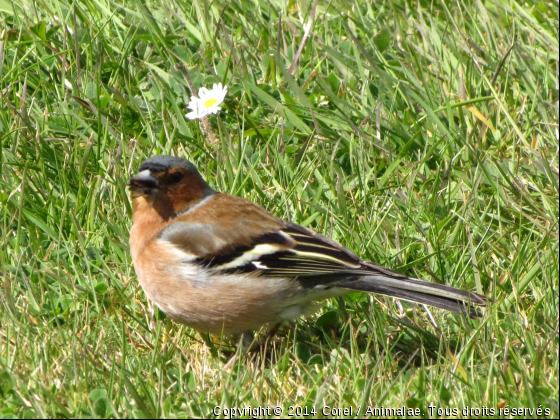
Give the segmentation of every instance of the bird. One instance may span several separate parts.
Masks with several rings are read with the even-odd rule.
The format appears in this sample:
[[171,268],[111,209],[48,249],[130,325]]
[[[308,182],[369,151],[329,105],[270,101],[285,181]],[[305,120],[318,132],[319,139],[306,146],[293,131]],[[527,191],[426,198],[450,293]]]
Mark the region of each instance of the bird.
[[170,318],[199,332],[223,336],[238,336],[251,333],[266,325],[274,325],[315,313],[321,306],[320,301],[358,291],[369,292],[440,308],[474,318],[482,316],[481,310],[494,300],[480,294],[440,284],[416,279],[360,258],[353,252],[331,239],[295,223],[281,219],[248,200],[215,190],[205,181],[194,164],[183,158],[164,155],[156,155],[145,160],[128,183],[133,203],[133,222],[130,234],[130,248],[133,264],[140,284],[148,298]]

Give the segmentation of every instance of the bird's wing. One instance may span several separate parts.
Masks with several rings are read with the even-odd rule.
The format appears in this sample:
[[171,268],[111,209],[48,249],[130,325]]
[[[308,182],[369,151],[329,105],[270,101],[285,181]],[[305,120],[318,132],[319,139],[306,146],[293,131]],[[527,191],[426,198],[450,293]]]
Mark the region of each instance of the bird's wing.
[[217,225],[211,225],[189,222],[177,221],[163,231],[160,238],[196,256],[196,262],[212,270],[230,272],[253,272],[275,277],[299,278],[302,285],[313,287],[318,283],[331,283],[336,280],[347,279],[353,275],[362,276],[368,274],[406,279],[406,276],[362,260],[352,252],[331,239],[296,224],[286,222],[269,231],[256,230],[251,234],[245,229],[239,228],[234,232],[245,232],[237,238],[230,229],[226,230]]
[[241,254],[235,253],[230,256],[225,256],[204,262],[206,266],[215,270],[226,270],[232,272],[245,272],[252,271],[260,272],[268,276],[300,278],[312,276],[333,274],[362,269],[361,260],[349,251],[326,238],[315,235],[310,231],[293,224],[288,224],[287,226],[254,238],[251,246],[241,250]]

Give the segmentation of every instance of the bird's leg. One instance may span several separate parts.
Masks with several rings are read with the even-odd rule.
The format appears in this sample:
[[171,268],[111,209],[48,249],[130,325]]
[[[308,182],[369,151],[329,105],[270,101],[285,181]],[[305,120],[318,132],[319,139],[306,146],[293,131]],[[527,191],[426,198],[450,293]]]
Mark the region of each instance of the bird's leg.
[[239,357],[247,354],[251,348],[255,338],[253,331],[246,331],[239,335],[239,339],[237,340],[239,344],[236,352],[224,366],[224,371],[229,370],[235,363],[239,358]]
[[241,350],[242,354],[246,354],[250,350],[255,339],[255,337],[254,332],[250,331],[249,331],[242,333],[240,339],[241,346]]
[[343,300],[342,296],[336,296],[335,298],[338,304],[339,304],[339,308],[343,311],[346,312],[346,307],[344,299]]
[[267,333],[264,340],[264,343],[268,342],[269,340],[275,336],[279,329],[282,324],[283,323],[277,323],[273,325]]
[[209,349],[213,358],[216,359],[220,358],[219,357],[218,352],[210,335],[211,334],[203,333],[199,333],[200,336],[203,340]]
[[156,330],[155,319],[155,307],[151,300],[149,299],[147,300],[148,312],[148,325],[151,330],[154,331]]
[[162,340],[162,351],[164,352],[166,351],[168,347],[169,341],[171,341],[170,334],[170,332],[172,328],[172,322],[170,318],[167,318],[163,333]]
[[[258,352],[264,350],[266,353],[266,346],[270,339],[275,336],[279,329],[282,323],[276,323],[270,328],[264,337],[260,340],[255,342],[252,340],[251,344],[247,350],[251,352]],[[254,340],[254,335],[252,335],[252,336]]]

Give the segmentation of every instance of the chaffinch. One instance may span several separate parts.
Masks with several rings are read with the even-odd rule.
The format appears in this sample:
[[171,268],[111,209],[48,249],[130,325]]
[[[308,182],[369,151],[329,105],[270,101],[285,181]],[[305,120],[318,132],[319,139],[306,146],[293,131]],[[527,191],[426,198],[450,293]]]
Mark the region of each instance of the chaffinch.
[[241,198],[213,190],[205,181],[191,162],[173,156],[153,156],[144,162],[129,183],[133,199],[133,224],[130,236],[131,255],[139,281],[147,296],[169,317],[200,332],[229,335],[248,333],[266,324],[275,324],[315,312],[318,307],[313,302],[357,291],[367,291],[433,306],[475,317],[482,315],[474,306],[485,307],[490,299],[478,294],[444,285],[418,280],[361,259],[352,252],[334,241],[299,225],[278,218],[256,205]]

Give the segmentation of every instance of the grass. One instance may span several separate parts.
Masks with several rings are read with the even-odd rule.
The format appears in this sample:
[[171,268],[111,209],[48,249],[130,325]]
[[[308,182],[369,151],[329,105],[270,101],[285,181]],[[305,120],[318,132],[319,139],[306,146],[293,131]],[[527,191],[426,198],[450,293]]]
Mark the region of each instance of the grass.
[[[286,418],[292,406],[297,418],[329,417],[323,407],[359,409],[408,407],[407,417],[512,417],[511,408],[544,409],[522,413],[526,417],[558,417],[559,384],[558,115],[558,2],[460,0],[456,2],[399,1],[325,2],[243,0],[221,1],[14,1],[0,0],[0,271],[0,415],[4,418],[75,417],[213,417],[214,408],[281,407]],[[278,215],[330,236],[365,258],[422,278],[476,291],[498,300],[476,321],[433,309],[435,328],[423,308],[361,293],[327,302],[319,314],[282,327],[265,354],[240,359],[230,371],[222,368],[235,349],[235,342],[214,337],[210,348],[196,332],[171,322],[151,307],[137,282],[127,246],[132,211],[125,183],[146,157],[164,152],[190,158],[214,188],[252,200]],[[190,92],[183,67],[197,88],[222,81],[229,89],[222,111],[208,120],[214,143],[201,122],[184,119]],[[307,39],[302,25],[313,19]]]

